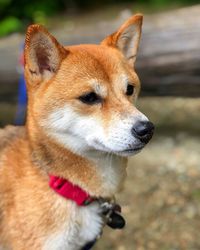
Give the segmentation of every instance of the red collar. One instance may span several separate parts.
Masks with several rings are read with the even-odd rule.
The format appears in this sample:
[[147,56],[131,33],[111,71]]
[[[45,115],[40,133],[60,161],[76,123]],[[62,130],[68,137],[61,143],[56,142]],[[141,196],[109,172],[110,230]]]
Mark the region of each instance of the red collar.
[[84,206],[89,204],[94,200],[88,193],[78,186],[63,178],[57,177],[58,176],[49,175],[50,179],[49,182],[49,186],[56,192],[60,195],[67,199],[69,199],[73,201],[79,206]]

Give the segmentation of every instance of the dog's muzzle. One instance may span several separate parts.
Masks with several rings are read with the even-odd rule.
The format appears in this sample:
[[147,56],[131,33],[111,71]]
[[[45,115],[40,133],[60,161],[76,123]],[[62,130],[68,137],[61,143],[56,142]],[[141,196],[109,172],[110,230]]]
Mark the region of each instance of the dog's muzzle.
[[149,142],[153,135],[154,131],[154,126],[152,122],[148,121],[139,121],[141,122],[137,122],[132,128],[131,131],[132,135],[138,139],[143,143],[147,144]]

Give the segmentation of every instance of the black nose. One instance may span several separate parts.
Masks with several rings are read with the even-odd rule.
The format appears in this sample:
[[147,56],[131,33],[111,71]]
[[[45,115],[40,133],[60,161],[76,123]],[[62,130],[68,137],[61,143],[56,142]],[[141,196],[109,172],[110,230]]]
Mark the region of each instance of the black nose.
[[140,141],[144,143],[148,143],[151,138],[152,138],[154,130],[154,126],[152,122],[147,121],[143,121],[141,122],[137,122],[133,127],[131,131],[133,136],[134,136],[139,139],[140,139]]

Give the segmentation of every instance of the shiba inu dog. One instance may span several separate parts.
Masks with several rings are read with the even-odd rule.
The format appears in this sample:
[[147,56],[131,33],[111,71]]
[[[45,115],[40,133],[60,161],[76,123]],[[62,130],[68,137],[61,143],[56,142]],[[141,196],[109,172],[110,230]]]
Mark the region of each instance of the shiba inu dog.
[[[134,106],[140,90],[140,83],[134,68],[141,32],[142,20],[142,15],[138,14],[129,19],[114,33],[106,38],[98,45],[83,45],[64,47],[44,28],[39,25],[32,25],[28,28],[25,45],[25,73],[28,95],[28,102],[27,121],[25,127],[10,127],[0,130],[0,249],[19,250],[79,250],[99,236],[105,223],[104,217],[99,199],[110,199],[121,189],[126,175],[126,169],[127,157],[139,152],[149,141],[152,137],[154,128],[152,123]],[[90,201],[86,206],[85,202],[90,197]]]

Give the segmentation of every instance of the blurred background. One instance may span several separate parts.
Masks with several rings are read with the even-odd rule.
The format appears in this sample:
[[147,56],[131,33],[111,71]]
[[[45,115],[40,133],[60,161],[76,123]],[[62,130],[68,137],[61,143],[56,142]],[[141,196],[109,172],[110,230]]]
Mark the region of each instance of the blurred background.
[[160,250],[200,250],[200,145],[200,41],[200,0],[179,0],[175,1],[163,0],[142,0],[138,1],[110,0],[93,1],[89,0],[32,0],[0,0],[0,126],[2,127],[8,124],[23,124],[26,107],[26,99],[23,75],[23,50],[24,34],[27,26],[32,23],[42,23],[51,31],[62,44],[98,43],[107,35],[111,33],[130,16],[134,13],[139,12],[144,13],[144,22],[142,39],[136,66],[142,85],[141,95],[138,103],[139,109],[145,113],[155,124],[156,128],[155,135],[147,147],[138,155],[129,160],[128,175],[124,191],[116,197],[123,208],[123,213],[127,222],[126,228],[121,231],[105,230],[104,236],[95,247],[96,250],[108,249],[125,250],[147,250],[151,249]]

